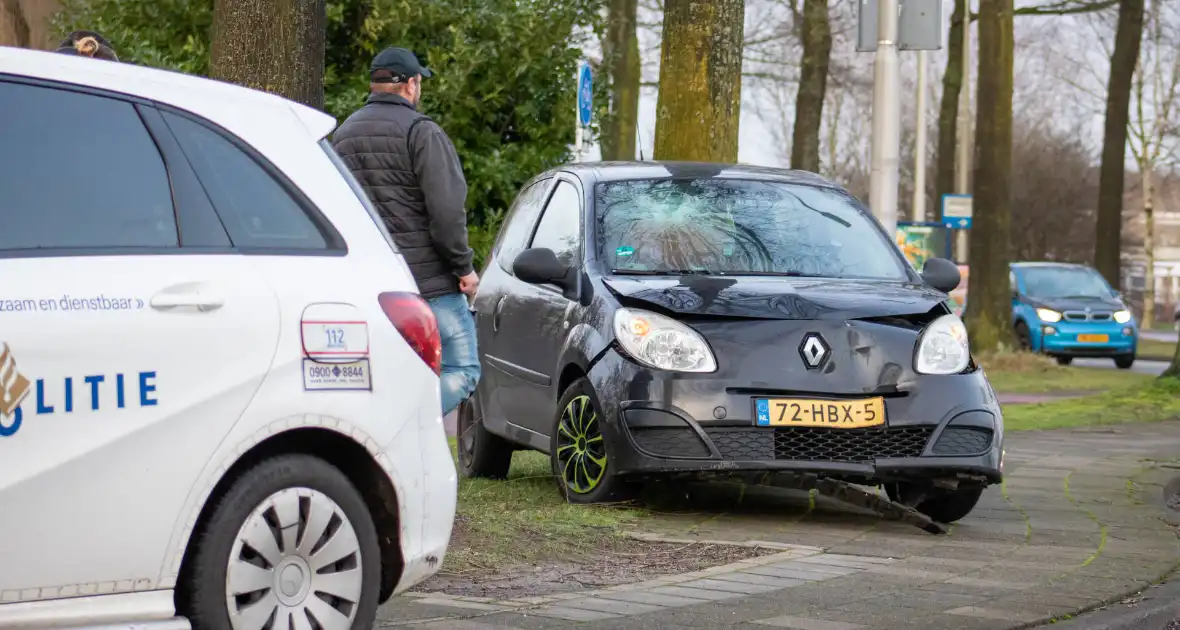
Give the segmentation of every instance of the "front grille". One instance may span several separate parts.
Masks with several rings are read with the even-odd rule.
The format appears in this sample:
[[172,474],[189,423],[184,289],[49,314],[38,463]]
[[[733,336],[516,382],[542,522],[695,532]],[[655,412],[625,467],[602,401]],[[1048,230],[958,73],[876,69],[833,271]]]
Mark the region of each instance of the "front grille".
[[634,427],[630,429],[637,445],[643,450],[653,455],[665,457],[707,457],[711,454],[707,447],[692,429],[687,428],[665,427]]
[[1107,311],[1097,312],[1073,311],[1064,311],[1063,316],[1066,321],[1109,321],[1112,317],[1112,313]]
[[877,429],[780,428],[776,429],[724,428],[707,429],[707,434],[717,447],[724,459],[743,460],[781,460],[837,462],[866,462],[881,458],[920,457],[933,431],[933,427],[902,427],[900,428]]
[[989,429],[976,427],[962,427],[950,426],[945,429],[939,437],[932,449],[935,455],[956,456],[976,455],[986,452],[991,445],[993,432]]

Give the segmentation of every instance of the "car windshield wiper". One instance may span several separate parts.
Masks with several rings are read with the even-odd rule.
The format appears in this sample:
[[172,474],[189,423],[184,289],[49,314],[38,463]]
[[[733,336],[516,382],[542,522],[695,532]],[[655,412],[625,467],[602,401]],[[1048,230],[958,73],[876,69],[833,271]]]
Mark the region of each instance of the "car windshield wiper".
[[612,273],[618,275],[639,275],[658,276],[667,275],[671,276],[682,275],[719,275],[718,273],[707,270],[677,269],[645,270],[635,269],[613,269]]
[[792,277],[828,277],[823,275],[790,270],[792,271],[728,271],[718,272],[717,275],[732,276],[769,276]]

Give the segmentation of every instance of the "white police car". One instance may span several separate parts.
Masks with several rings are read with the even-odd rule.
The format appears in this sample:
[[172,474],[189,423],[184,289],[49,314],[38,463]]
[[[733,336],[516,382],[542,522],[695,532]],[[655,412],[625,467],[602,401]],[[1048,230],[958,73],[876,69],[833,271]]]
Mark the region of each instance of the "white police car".
[[118,625],[140,628],[360,628],[372,625],[378,604],[438,571],[448,545],[456,500],[456,476],[441,421],[438,376],[440,352],[436,323],[387,233],[325,139],[336,123],[330,116],[274,96],[185,75],[78,57],[0,47],[0,627],[55,627]]

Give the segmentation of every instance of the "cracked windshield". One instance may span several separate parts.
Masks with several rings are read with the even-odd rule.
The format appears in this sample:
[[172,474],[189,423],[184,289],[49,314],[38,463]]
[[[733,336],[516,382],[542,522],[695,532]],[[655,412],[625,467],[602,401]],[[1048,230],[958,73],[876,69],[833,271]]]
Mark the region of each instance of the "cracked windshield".
[[1180,630],[1180,0],[0,0],[0,630],[758,630]]
[[853,199],[839,191],[810,186],[756,181],[720,180],[641,180],[600,184],[595,194],[598,252],[605,265],[619,273],[714,273],[726,275],[770,275],[907,280],[900,259],[866,213],[859,209]]

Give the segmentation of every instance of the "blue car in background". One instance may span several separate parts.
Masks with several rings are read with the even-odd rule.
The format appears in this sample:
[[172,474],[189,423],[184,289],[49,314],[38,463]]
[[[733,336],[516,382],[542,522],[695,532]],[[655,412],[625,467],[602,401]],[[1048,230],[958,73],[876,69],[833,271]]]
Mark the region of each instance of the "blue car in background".
[[1134,362],[1137,348],[1138,330],[1134,317],[1119,295],[1095,269],[1085,265],[1048,262],[1019,262],[1010,265],[1010,281],[1013,293],[1012,314],[1016,336],[1025,349],[1054,356],[1059,364],[1067,365],[1076,357],[1099,357],[1112,358],[1119,369],[1130,369]]

